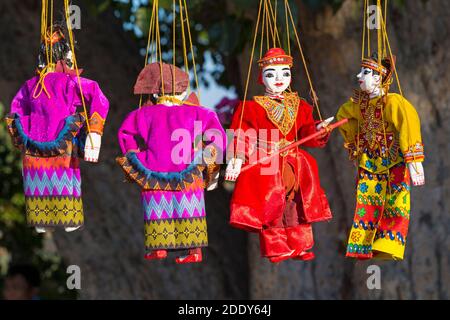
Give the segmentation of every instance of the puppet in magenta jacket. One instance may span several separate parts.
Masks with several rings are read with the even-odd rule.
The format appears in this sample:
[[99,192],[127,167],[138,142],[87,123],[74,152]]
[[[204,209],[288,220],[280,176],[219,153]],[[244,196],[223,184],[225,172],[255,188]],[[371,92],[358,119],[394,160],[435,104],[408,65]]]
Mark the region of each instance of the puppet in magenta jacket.
[[[97,162],[103,128],[109,107],[109,102],[95,81],[80,77],[81,91],[71,58],[72,53],[61,29],[56,28],[52,36],[54,65],[45,61],[45,51],[40,50],[38,74],[24,83],[12,101],[10,112],[6,117],[7,125],[15,146],[23,152],[23,176],[27,221],[30,226],[34,226],[38,232],[45,232],[47,227],[63,227],[68,231],[74,231],[84,224],[83,206],[81,195],[81,178],[79,166],[79,157],[86,157],[86,161]],[[90,135],[95,144],[89,146],[89,152],[84,152],[87,135],[86,122],[89,122],[91,131]],[[87,107],[88,115],[82,112],[81,90]]]
[[183,101],[188,84],[188,75],[172,65],[163,64],[162,75],[159,63],[148,64],[142,71],[135,86],[135,94],[150,94],[150,99],[145,105],[129,114],[121,125],[118,135],[120,146],[124,156],[117,159],[129,179],[137,183],[143,189],[141,198],[144,212],[146,259],[165,259],[169,250],[187,250],[188,254],[177,257],[176,263],[200,262],[202,258],[201,248],[208,245],[204,192],[205,186],[209,190],[217,186],[217,177],[226,144],[225,133],[214,111],[192,103],[193,95],[187,101]]

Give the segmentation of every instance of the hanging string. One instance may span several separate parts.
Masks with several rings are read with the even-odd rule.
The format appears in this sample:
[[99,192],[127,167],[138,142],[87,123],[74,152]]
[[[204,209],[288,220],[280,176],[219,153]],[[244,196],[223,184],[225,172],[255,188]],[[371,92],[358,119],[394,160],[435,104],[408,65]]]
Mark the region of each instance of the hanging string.
[[301,44],[299,36],[297,30],[297,28],[295,28],[295,24],[291,10],[289,5],[287,2],[287,7],[291,22],[293,26],[294,33],[300,52],[302,60],[305,70],[309,84],[311,92],[313,103],[318,113],[319,118],[321,122],[323,121],[322,117],[318,103],[317,98],[308,69],[306,61]]
[[278,40],[278,44],[280,48],[281,46],[281,41],[279,35],[277,26],[276,22],[277,20],[276,16],[276,12],[274,13],[272,5],[270,0],[267,0],[268,4],[269,14],[270,12],[271,17],[273,20],[273,39],[274,47],[277,47],[276,40]]
[[[34,89],[32,97],[36,99],[44,92],[49,99],[51,96],[47,89],[45,85],[45,80],[48,73],[54,71],[53,58],[53,54],[52,50],[53,46],[53,0],[51,0],[49,9],[49,4],[47,0],[43,0],[41,10],[41,40],[44,44],[45,48],[46,62],[45,67],[38,71],[39,75],[39,79]],[[48,26],[48,19],[49,11],[50,9],[50,26]]]
[[[367,40],[368,56],[372,55],[371,54],[371,49],[370,32],[370,28],[368,28],[367,33]],[[370,3],[370,0],[365,0],[367,1],[366,14],[367,16],[366,17],[368,18],[367,11],[369,7]]]
[[[250,76],[252,68],[253,61],[256,42],[258,30],[260,22],[261,13],[263,2],[265,0],[260,0],[260,2],[258,12],[253,41],[248,70],[247,75],[246,83],[245,84],[244,95],[240,117],[239,122],[237,138],[237,143],[239,143],[243,118],[248,91],[248,88],[250,80]],[[234,161],[236,158],[236,152],[234,152]],[[235,160],[234,162],[233,160],[233,168],[234,166]]]
[[[153,32],[153,26],[155,10],[155,6],[156,2],[154,0],[152,8],[151,17],[149,25],[148,36],[146,50],[145,58],[144,63],[144,68],[147,66],[149,58],[149,54],[151,50],[151,47],[154,30]],[[139,103],[139,108],[143,107],[142,106],[142,104],[143,94],[140,94]]]
[[[387,12],[388,0],[385,0],[384,7],[384,18],[383,16],[384,25],[388,24],[387,23]],[[385,57],[387,56],[386,49],[386,40],[384,36],[383,37],[383,57]],[[384,26],[381,27],[384,28]]]
[[[363,27],[362,44],[361,55],[361,59],[362,61],[365,57],[365,44],[366,32],[367,16],[366,11],[367,13],[367,0],[364,0],[363,9]],[[370,51],[369,54],[370,56]]]
[[381,26],[382,24],[380,20],[382,19],[382,13],[381,0],[377,0],[377,4],[376,6],[377,10],[376,12],[377,24],[376,22],[377,28],[377,42],[378,64],[381,65],[382,59],[382,50],[383,52],[382,45],[382,30],[381,32],[382,27]]
[[[186,40],[184,23],[186,22],[184,18],[184,15],[182,7],[182,2],[183,1],[179,0],[179,6],[181,26],[182,40],[183,52],[183,56],[185,68],[185,72],[189,75],[189,64],[188,60],[187,51]],[[188,82],[188,91],[190,94],[191,90],[191,85],[189,80]]]
[[266,50],[269,50],[270,48],[269,25],[269,20],[267,7],[267,3],[265,0],[264,5],[264,12],[266,32],[267,46]]
[[154,0],[156,3],[157,8],[156,13],[156,30],[157,48],[159,56],[160,73],[161,81],[161,88],[162,96],[165,96],[164,82],[163,65],[161,47],[160,33],[159,16],[159,5],[158,0]]
[[88,134],[92,149],[94,146],[91,134],[90,125],[88,119],[88,114],[85,101],[82,87],[81,82],[80,75],[77,62],[75,51],[74,40],[73,38],[72,27],[69,16],[69,0],[64,0],[64,5],[66,20],[67,29],[68,29],[70,48],[71,46],[72,54],[73,64],[76,71],[77,80],[80,92],[81,100],[83,108],[84,113],[86,116],[86,123]]
[[[397,70],[396,64],[394,60],[394,56],[393,56],[388,35],[386,28],[386,23],[385,25],[384,19],[381,20],[382,24],[382,29],[383,35],[385,38],[392,66],[391,66],[395,75],[396,80],[400,95],[401,95],[402,99],[402,104],[403,104],[405,100],[401,86],[398,73]],[[416,156],[414,151],[413,154],[413,167],[417,174],[419,172],[417,168],[416,161]],[[408,117],[405,118],[408,130],[409,131],[410,130],[410,126],[409,124]]]
[[[260,54],[259,58],[261,59],[263,54],[264,41],[265,37],[265,24],[266,16],[266,12],[264,9],[263,16],[263,17],[261,25],[261,39]],[[256,29],[256,33],[258,32]]]
[[288,18],[287,7],[287,0],[284,1],[285,15],[286,31],[287,43],[288,51],[288,55],[292,56],[291,55],[291,51],[290,36],[289,22]]
[[173,44],[173,50],[172,48],[173,55],[173,59],[172,65],[173,63],[172,80],[172,93],[175,97],[176,94],[175,89],[175,84],[176,80],[175,77],[176,57],[176,4],[175,0],[172,1],[173,7],[173,14],[172,12],[173,18],[173,22],[172,26],[173,30],[172,29],[173,35],[172,33],[173,40],[172,38]]
[[190,25],[188,12],[186,2],[186,0],[183,0],[183,1],[187,26],[189,43],[190,43],[190,48],[193,64],[194,76],[196,85],[196,89],[199,101],[201,100],[200,90],[196,66],[195,57],[192,39],[190,28]]

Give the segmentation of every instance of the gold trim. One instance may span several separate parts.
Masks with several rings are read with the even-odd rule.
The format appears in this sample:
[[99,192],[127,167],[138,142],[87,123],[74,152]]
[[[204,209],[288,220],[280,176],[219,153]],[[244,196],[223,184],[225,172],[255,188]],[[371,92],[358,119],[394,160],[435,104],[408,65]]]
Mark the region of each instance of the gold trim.
[[266,96],[255,96],[254,101],[258,103],[262,107],[266,110],[266,114],[269,119],[281,132],[285,136],[289,133],[293,126],[297,118],[298,111],[300,100],[297,93],[285,93],[282,103],[280,103]]

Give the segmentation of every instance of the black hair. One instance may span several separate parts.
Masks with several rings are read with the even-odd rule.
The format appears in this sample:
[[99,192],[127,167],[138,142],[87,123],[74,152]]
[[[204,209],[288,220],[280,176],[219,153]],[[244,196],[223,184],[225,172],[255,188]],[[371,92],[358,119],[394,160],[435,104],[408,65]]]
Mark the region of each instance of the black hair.
[[[52,45],[52,60],[55,64],[62,59],[68,67],[72,67],[72,61],[66,58],[68,54],[71,50],[70,46],[64,37],[57,42]],[[45,38],[41,43],[39,51],[38,60],[38,69],[42,69],[48,64],[46,50],[46,43]],[[59,32],[64,35],[64,28],[60,25],[57,24],[52,27],[52,33]]]
[[[391,66],[390,60],[386,58],[385,58],[381,60],[381,65],[384,67],[388,70],[390,70]],[[374,61],[374,62],[378,63],[378,54],[377,52],[373,52],[371,56],[370,55],[370,60]],[[374,75],[378,75],[381,73],[377,72],[379,71],[373,70],[372,71]],[[385,78],[384,76],[383,78]]]
[[41,280],[39,272],[34,266],[26,264],[17,264],[19,265],[14,265],[9,268],[7,275],[7,277],[13,277],[18,275],[23,276],[30,287],[34,287],[35,288],[40,286],[41,282]]

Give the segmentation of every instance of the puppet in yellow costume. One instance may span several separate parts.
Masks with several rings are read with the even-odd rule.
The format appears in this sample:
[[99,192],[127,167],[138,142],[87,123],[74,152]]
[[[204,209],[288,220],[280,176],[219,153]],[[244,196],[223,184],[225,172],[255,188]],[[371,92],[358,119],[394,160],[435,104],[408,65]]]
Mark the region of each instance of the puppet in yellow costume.
[[386,58],[379,63],[375,53],[371,58],[363,59],[361,71],[357,76],[361,90],[356,91],[352,98],[340,107],[337,116],[338,121],[347,117],[348,123],[340,127],[340,131],[344,138],[351,160],[357,162],[358,170],[358,178],[355,215],[349,237],[346,256],[361,259],[377,258],[399,260],[403,259],[410,216],[410,180],[415,185],[424,185],[424,172],[422,164],[424,156],[419,117],[414,107],[401,95],[388,92],[393,70],[393,60]]

